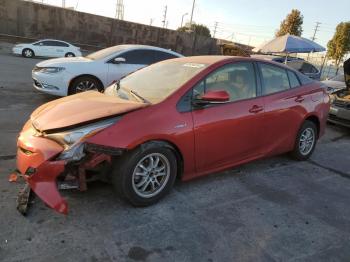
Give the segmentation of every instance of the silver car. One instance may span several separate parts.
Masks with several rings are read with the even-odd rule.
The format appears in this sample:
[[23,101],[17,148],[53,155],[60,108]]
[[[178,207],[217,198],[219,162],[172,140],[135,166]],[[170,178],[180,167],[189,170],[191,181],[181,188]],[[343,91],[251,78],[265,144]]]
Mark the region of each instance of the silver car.
[[350,128],[350,59],[348,59],[348,60],[344,62],[344,79],[346,87],[347,88],[336,91],[330,95],[331,100],[331,104],[328,119],[328,121],[337,124],[348,127]]

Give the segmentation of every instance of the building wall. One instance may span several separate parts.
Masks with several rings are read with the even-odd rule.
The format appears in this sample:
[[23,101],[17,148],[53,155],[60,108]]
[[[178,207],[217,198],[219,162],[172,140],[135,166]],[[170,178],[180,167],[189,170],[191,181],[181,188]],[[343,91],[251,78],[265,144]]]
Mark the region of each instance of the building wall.
[[34,39],[51,38],[63,40],[83,46],[96,46],[101,48],[114,45],[127,43],[153,45],[174,50],[185,55],[214,54],[219,54],[219,49],[216,43],[216,39],[201,36],[192,34],[135,23],[89,14],[47,5],[24,1],[16,0],[0,0],[0,34],[7,35],[12,35],[24,38]]

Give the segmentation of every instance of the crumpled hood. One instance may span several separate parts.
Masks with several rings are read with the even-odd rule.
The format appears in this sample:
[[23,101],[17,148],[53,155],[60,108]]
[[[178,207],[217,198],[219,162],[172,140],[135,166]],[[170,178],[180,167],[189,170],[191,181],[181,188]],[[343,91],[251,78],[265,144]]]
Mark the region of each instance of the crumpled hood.
[[114,96],[108,96],[96,91],[89,91],[52,101],[41,106],[34,111],[31,116],[31,120],[33,125],[37,130],[42,131],[67,127],[102,118],[121,114],[145,107],[149,104],[125,100]]
[[64,66],[68,64],[77,63],[84,63],[94,61],[84,57],[65,57],[63,58],[58,58],[46,60],[35,65],[38,67],[51,67],[60,66]]

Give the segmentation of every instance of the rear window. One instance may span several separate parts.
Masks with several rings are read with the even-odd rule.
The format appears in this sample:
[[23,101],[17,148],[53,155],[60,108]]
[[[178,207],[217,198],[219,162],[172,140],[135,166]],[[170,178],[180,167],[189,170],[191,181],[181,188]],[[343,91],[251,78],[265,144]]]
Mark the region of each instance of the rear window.
[[262,76],[263,84],[263,93],[265,94],[269,94],[278,92],[289,89],[290,88],[289,81],[286,70],[282,68],[275,66],[262,63],[260,63],[260,68]]
[[306,85],[314,82],[315,81],[305,75],[301,73],[298,72],[297,75],[302,85]]

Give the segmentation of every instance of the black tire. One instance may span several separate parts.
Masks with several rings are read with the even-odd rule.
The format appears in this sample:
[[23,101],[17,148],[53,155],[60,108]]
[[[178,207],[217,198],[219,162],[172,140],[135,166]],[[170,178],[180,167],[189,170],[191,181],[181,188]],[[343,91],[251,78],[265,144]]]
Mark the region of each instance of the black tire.
[[[93,77],[87,76],[81,76],[83,77],[79,77],[73,80],[69,87],[68,91],[68,95],[72,95],[78,93],[91,90],[96,90],[103,93],[104,89],[100,81],[97,79]],[[89,89],[89,87],[92,83],[93,84],[93,88],[91,89]],[[83,88],[84,85],[86,85],[86,89]]]
[[[318,134],[317,128],[315,124],[311,121],[306,120],[301,127],[298,132],[295,142],[293,151],[291,153],[292,157],[297,160],[302,161],[307,160],[312,154],[315,148],[317,142]],[[303,152],[301,143],[302,135],[305,134],[306,130],[314,132],[313,133],[313,142],[311,148]]]
[[33,50],[28,48],[26,48],[22,50],[22,56],[26,58],[31,58],[35,56],[35,54]]
[[[164,143],[160,142],[149,142],[126,154],[115,162],[114,165],[112,175],[112,182],[115,189],[119,196],[130,203],[134,206],[148,206],[156,203],[167,194],[169,193],[175,181],[177,173],[177,162],[176,157],[171,147]],[[169,171],[168,175],[164,176],[164,182],[160,184],[158,193],[156,190],[153,194],[146,197],[140,195],[140,191],[137,191],[135,183],[135,179],[134,172],[139,173],[135,171],[142,169],[137,169],[139,162],[153,154],[158,154],[163,157],[163,156],[168,160],[169,168],[163,169]],[[149,186],[153,186],[147,180],[152,178],[141,177],[139,181],[142,179],[146,180],[143,185],[148,182]]]
[[71,52],[69,52],[65,54],[65,57],[75,57],[75,54]]

